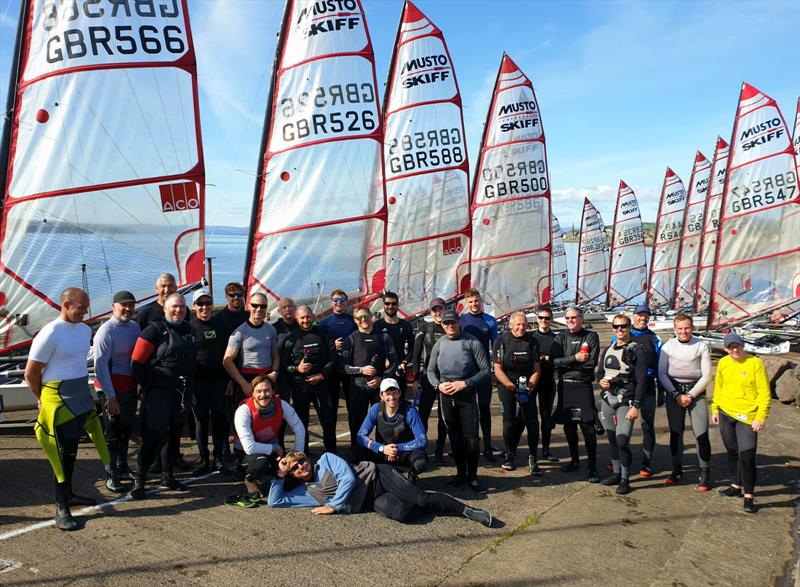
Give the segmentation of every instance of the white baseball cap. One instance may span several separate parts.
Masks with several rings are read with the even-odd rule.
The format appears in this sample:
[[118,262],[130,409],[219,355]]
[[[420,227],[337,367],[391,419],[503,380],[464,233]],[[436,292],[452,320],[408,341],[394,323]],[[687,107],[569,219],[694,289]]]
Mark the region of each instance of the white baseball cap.
[[390,389],[394,389],[399,390],[399,385],[395,378],[386,378],[381,381],[380,388],[380,392],[384,392]]

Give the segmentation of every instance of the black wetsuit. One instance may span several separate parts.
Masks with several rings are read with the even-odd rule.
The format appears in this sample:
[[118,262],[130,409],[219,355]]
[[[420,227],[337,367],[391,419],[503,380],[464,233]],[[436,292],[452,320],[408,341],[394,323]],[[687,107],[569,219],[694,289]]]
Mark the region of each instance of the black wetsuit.
[[189,324],[194,334],[197,355],[193,389],[195,404],[193,409],[197,425],[196,441],[201,459],[206,464],[209,460],[208,439],[210,422],[213,443],[213,455],[215,460],[220,461],[223,457],[223,448],[227,443],[229,424],[227,416],[227,402],[226,391],[229,377],[222,364],[230,333],[222,323],[213,316],[206,322],[195,317]]
[[[438,392],[431,384],[426,375],[432,349],[437,340],[444,335],[444,330],[441,324],[435,322],[424,322],[422,327],[415,337],[413,355],[413,369],[421,389],[418,408],[424,428],[428,432],[428,420],[435,400],[438,396]],[[443,453],[447,435],[447,429],[442,415],[442,411],[440,408],[437,412],[437,431],[436,450],[437,454]]]
[[284,344],[289,334],[299,329],[298,323],[289,324],[280,318],[272,323],[278,334],[278,339],[277,346],[280,356],[280,363],[281,367],[278,374],[276,382],[276,386],[279,396],[284,400],[290,402],[292,399],[292,394],[293,388],[291,375],[286,371],[285,367],[287,359],[284,348]]
[[374,331],[383,331],[387,333],[392,340],[398,360],[399,367],[395,375],[401,390],[401,398],[406,398],[407,384],[405,370],[402,365],[406,365],[411,369],[414,343],[414,335],[413,328],[407,320],[401,318],[397,324],[390,324],[383,318],[376,321],[373,326]]
[[535,329],[532,334],[536,339],[539,346],[540,359],[544,356],[549,356],[549,360],[540,360],[540,378],[535,393],[541,425],[541,442],[543,454],[549,453],[552,429],[553,406],[556,395],[555,369],[552,356],[562,356],[564,352],[560,349],[555,333],[551,330],[545,333]]

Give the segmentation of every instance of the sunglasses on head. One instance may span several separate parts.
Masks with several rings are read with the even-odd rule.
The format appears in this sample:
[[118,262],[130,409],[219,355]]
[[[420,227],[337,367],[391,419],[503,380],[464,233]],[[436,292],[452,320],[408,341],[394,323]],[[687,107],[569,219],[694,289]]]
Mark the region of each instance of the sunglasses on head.
[[347,302],[347,298],[345,297],[334,297],[336,298],[331,298],[331,301],[335,303],[343,303]]
[[226,293],[226,296],[232,298],[241,298],[245,295],[244,294],[243,292],[230,292]]
[[629,325],[627,324],[613,324],[612,327],[616,330],[625,330],[629,328]]
[[293,464],[290,468],[290,472],[294,472],[298,470],[301,466],[305,465],[308,461],[308,459],[306,458],[301,458]]
[[361,322],[369,320],[372,317],[371,314],[366,314],[353,318],[357,321]]
[[252,309],[261,309],[265,310],[269,307],[268,306],[267,304],[262,304],[252,303],[251,301],[250,305]]
[[213,305],[213,301],[197,301],[199,302],[195,302],[195,305],[199,307],[208,307]]

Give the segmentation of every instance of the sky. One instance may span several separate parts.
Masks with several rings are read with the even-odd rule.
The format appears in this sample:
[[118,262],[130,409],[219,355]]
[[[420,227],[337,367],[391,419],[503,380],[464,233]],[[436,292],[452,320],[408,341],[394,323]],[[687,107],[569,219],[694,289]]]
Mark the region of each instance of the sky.
[[[700,2],[666,1],[566,1],[562,2],[418,0],[417,5],[445,34],[461,90],[470,160],[473,169],[501,55],[505,50],[534,83],[546,136],[554,212],[565,230],[579,224],[583,198],[588,195],[611,225],[618,183],[621,178],[637,193],[644,221],[654,222],[666,166],[670,167],[688,184],[696,150],[711,158],[717,135],[729,140],[742,81],[749,82],[777,101],[788,124],[792,126],[800,87],[800,4],[797,0]],[[211,233],[217,225],[244,226],[249,224],[266,101],[284,2],[261,0],[188,0],[197,57],[201,118],[206,167],[207,194],[206,223]],[[385,83],[402,0],[363,0],[374,49],[379,85]],[[18,11],[18,0],[0,0],[0,105],[5,105]]]

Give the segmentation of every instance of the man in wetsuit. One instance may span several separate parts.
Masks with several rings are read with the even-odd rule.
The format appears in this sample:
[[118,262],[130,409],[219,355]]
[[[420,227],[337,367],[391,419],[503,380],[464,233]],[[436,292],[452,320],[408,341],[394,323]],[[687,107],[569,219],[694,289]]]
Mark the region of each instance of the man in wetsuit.
[[229,333],[233,332],[241,325],[249,319],[251,313],[244,307],[245,295],[244,288],[240,283],[234,282],[229,282],[225,287],[226,306],[215,314],[216,321],[220,322]]
[[158,297],[153,301],[140,307],[136,313],[135,320],[142,331],[150,322],[162,319],[164,315],[164,306],[166,298],[177,291],[177,283],[174,275],[167,273],[161,273],[158,277],[155,283],[155,291]]
[[350,399],[348,407],[348,421],[354,457],[356,452],[358,430],[367,415],[370,406],[378,402],[380,379],[394,376],[398,363],[393,344],[387,333],[375,331],[373,327],[373,315],[369,309],[362,306],[355,309],[354,316],[358,329],[345,338],[339,359],[338,372],[350,376]]
[[278,312],[280,317],[276,320],[272,324],[278,334],[277,345],[281,358],[280,363],[282,367],[279,371],[276,383],[276,391],[281,398],[286,401],[292,401],[292,387],[291,376],[286,371],[285,366],[287,362],[284,352],[284,344],[287,337],[291,332],[297,330],[298,326],[295,314],[297,309],[294,302],[291,298],[286,297],[279,299],[278,306]]
[[[319,326],[314,325],[315,317],[308,305],[301,305],[296,311],[296,319],[299,327],[288,335],[284,343],[284,354],[286,369],[292,383],[293,405],[306,431],[309,425],[310,405],[314,405],[323,433],[323,441],[326,452],[336,453],[336,429],[337,415],[327,384],[327,380],[335,370],[336,355],[331,349],[327,338]],[[306,443],[304,450],[308,450],[308,435],[306,435]]]
[[410,365],[413,353],[413,328],[410,322],[399,317],[399,298],[397,294],[390,291],[385,291],[382,298],[384,313],[384,317],[374,322],[374,330],[386,332],[392,340],[399,363],[398,369],[395,376],[401,391],[401,395],[405,400],[407,386],[406,371],[412,367]]
[[[227,416],[226,395],[228,376],[222,363],[227,344],[229,333],[226,328],[213,314],[213,300],[210,290],[200,289],[193,293],[192,306],[196,317],[189,322],[193,333],[197,353],[193,392],[195,401],[193,409],[198,426],[196,436],[196,440],[200,457],[200,464],[192,473],[192,477],[200,477],[215,470],[225,473],[229,472],[224,465],[224,448],[227,444],[229,425]],[[213,439],[213,464],[209,451],[208,442],[209,430]]]
[[558,375],[558,403],[556,411],[556,422],[563,425],[570,452],[570,462],[560,467],[563,472],[572,472],[579,469],[578,437],[578,426],[583,435],[588,459],[588,481],[597,484],[600,480],[596,465],[597,432],[594,424],[597,416],[593,390],[594,372],[599,356],[599,339],[597,333],[583,328],[584,320],[582,310],[575,306],[569,306],[564,314],[569,330],[557,333],[556,340],[560,348],[561,355],[553,358],[554,366]]
[[[342,289],[334,289],[330,295],[331,314],[318,323],[329,342],[331,353],[338,356],[343,347],[344,339],[357,329],[353,316],[345,311],[348,300],[347,294]],[[335,413],[338,413],[339,401],[343,398],[349,411],[350,379],[336,370],[330,374],[327,380],[328,387]]]
[[162,320],[152,322],[143,330],[134,347],[131,366],[134,378],[144,391],[142,405],[142,444],[139,455],[137,477],[131,492],[132,499],[144,499],[147,473],[160,448],[162,463],[161,488],[179,491],[185,490],[186,486],[174,477],[174,467],[179,449],[181,431],[192,405],[192,387],[196,353],[193,331],[185,318],[187,314],[186,302],[181,294],[175,293],[167,297],[164,308],[165,315]]
[[533,335],[536,339],[539,347],[541,375],[534,396],[538,404],[538,410],[541,426],[542,461],[557,462],[558,458],[550,454],[550,445],[552,430],[554,426],[553,418],[553,406],[556,395],[555,372],[552,358],[563,354],[557,344],[555,332],[551,329],[553,314],[552,309],[548,306],[542,306],[537,309],[537,328],[533,330]]
[[[487,357],[491,356],[491,348],[498,335],[497,321],[494,317],[484,312],[480,293],[475,289],[470,289],[465,292],[464,301],[468,311],[460,316],[460,325],[461,331],[474,337],[481,343]],[[490,408],[492,393],[492,382],[491,377],[487,380],[482,382],[477,390],[477,396],[479,409],[480,427],[483,438],[483,457],[490,462],[495,462],[494,449],[491,444],[491,413]]]
[[80,435],[85,429],[95,444],[104,466],[110,464],[109,452],[88,386],[87,360],[92,330],[82,321],[89,308],[89,297],[82,289],[68,287],[60,295],[61,310],[59,317],[43,327],[33,339],[25,369],[25,382],[39,401],[39,412],[35,428],[35,434],[51,465],[55,476],[56,525],[60,530],[70,531],[79,529],[82,525],[71,515],[70,506],[95,505],[96,500],[72,493],[72,480]]
[[138,401],[136,385],[131,370],[131,358],[135,344],[141,332],[137,323],[133,320],[135,304],[135,298],[131,292],[121,291],[114,294],[112,301],[112,315],[99,329],[94,337],[93,354],[95,369],[95,388],[105,396],[107,418],[106,419],[105,434],[112,461],[107,468],[106,488],[118,493],[125,491],[121,481],[134,479],[128,465],[128,449],[135,418]]
[[[418,387],[418,408],[424,429],[428,432],[428,421],[434,402],[438,397],[438,392],[432,385],[427,376],[427,370],[432,349],[437,340],[446,334],[441,323],[443,313],[445,309],[445,301],[441,298],[434,298],[429,306],[433,320],[430,322],[424,321],[414,340],[413,367]],[[439,465],[445,464],[444,455],[444,448],[447,436],[447,430],[442,415],[442,409],[437,409],[437,437],[434,455],[434,462]]]
[[479,387],[491,378],[490,363],[481,343],[474,337],[461,331],[458,315],[452,309],[444,312],[442,322],[446,336],[439,338],[432,349],[427,374],[430,384],[440,392],[439,405],[447,426],[458,474],[448,483],[452,488],[467,482],[471,489],[479,493],[487,493],[477,476],[479,453],[477,396]]

